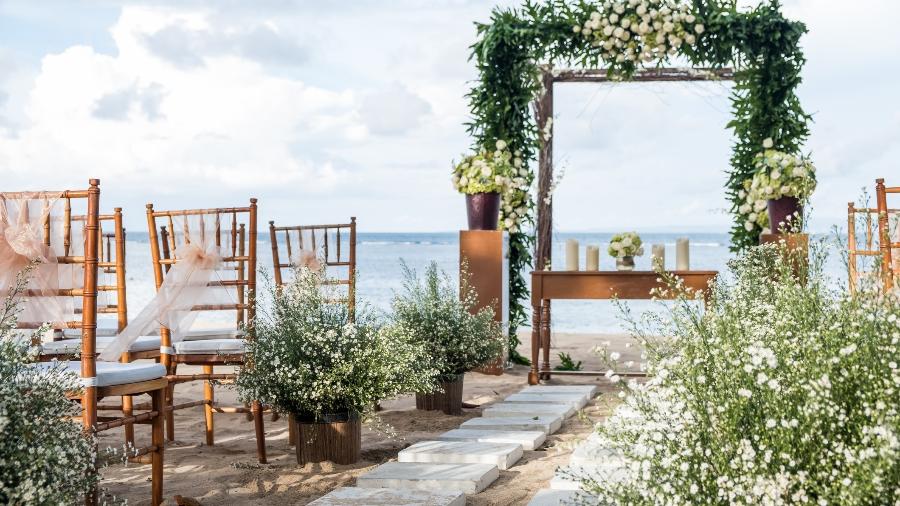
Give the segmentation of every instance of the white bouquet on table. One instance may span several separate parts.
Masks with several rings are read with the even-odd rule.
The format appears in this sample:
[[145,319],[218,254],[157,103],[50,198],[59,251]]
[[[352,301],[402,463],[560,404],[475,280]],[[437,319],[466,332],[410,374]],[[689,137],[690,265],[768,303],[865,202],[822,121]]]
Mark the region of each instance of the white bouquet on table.
[[627,232],[614,235],[611,240],[610,244],[608,248],[608,253],[614,258],[619,259],[627,257],[642,256],[644,253],[641,237],[635,232]]

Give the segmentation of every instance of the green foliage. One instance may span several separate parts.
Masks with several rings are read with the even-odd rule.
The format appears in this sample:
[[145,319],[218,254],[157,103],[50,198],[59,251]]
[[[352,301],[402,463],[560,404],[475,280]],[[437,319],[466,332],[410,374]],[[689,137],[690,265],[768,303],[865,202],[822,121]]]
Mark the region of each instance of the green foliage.
[[473,314],[471,310],[477,307],[477,294],[466,282],[466,272],[460,272],[462,297],[457,291],[456,284],[432,262],[427,266],[423,280],[403,262],[402,266],[405,279],[403,289],[393,300],[391,332],[409,341],[421,344],[425,349],[426,362],[435,370],[434,382],[451,380],[460,374],[489,363],[500,355],[504,346],[501,327],[494,319],[494,311],[488,306]]
[[850,294],[839,284],[823,276],[824,255],[814,246],[809,266],[795,276],[796,258],[773,245],[749,248],[729,264],[729,274],[718,277],[705,308],[691,299],[695,296],[675,287],[676,303],[659,312],[632,319],[635,336],[647,354],[649,381],[624,385],[625,401],[599,430],[600,444],[621,456],[620,466],[610,466],[616,480],[602,473],[585,476],[585,487],[604,504],[661,504],[742,505],[829,504],[852,505],[897,504],[900,494],[900,299],[875,283]]
[[553,368],[554,370],[561,371],[578,371],[582,370],[582,361],[575,362],[569,354],[564,352],[558,354],[561,363]]
[[278,289],[269,289],[274,304],[258,313],[255,339],[247,340],[246,363],[236,381],[241,399],[248,402],[254,399],[271,406],[280,412],[310,417],[347,412],[368,413],[377,401],[405,393],[427,390],[435,371],[424,357],[423,347],[385,329],[366,305],[358,304],[353,315],[344,303],[336,301],[336,292],[321,284],[323,273],[297,268],[295,281]]
[[[806,29],[802,23],[783,18],[778,0],[765,2],[750,10],[738,10],[735,2],[724,0],[693,0],[690,13],[704,28],[693,43],[681,45],[677,52],[697,66],[724,67],[732,64],[737,68],[732,96],[733,118],[728,124],[736,138],[726,188],[734,217],[732,232],[732,250],[740,250],[757,243],[761,226],[748,231],[738,209],[744,202],[737,194],[754,174],[754,158],[760,151],[764,139],[773,138],[775,149],[797,155],[809,133],[810,116],[803,111],[795,91],[801,81],[800,72],[805,61],[799,42]],[[602,50],[591,43],[590,37],[573,34],[573,25],[583,25],[595,11],[608,11],[610,3],[579,0],[552,0],[544,4],[527,0],[520,9],[494,9],[489,23],[476,25],[478,38],[472,47],[471,57],[479,73],[479,78],[468,95],[472,117],[466,128],[474,140],[473,150],[491,149],[497,140],[505,140],[512,150],[520,151],[526,166],[531,166],[540,147],[538,130],[531,113],[532,102],[542,93],[539,64],[597,66],[602,60]],[[510,233],[509,294],[510,349],[514,354],[517,327],[527,322],[526,300],[528,291],[524,273],[532,265],[533,233],[525,232],[534,227],[533,202],[527,196],[529,213],[521,218],[518,230]],[[608,67],[615,77],[627,80],[639,66],[635,63]]]
[[81,389],[80,378],[63,367],[36,368],[34,363],[34,350],[14,336],[18,306],[14,297],[25,287],[27,271],[19,276],[17,285],[6,299],[0,314],[0,504],[25,505],[42,505],[75,504],[100,480],[95,463],[95,438],[84,433],[82,425],[72,421],[70,417],[81,415],[79,408],[66,397],[66,393]]

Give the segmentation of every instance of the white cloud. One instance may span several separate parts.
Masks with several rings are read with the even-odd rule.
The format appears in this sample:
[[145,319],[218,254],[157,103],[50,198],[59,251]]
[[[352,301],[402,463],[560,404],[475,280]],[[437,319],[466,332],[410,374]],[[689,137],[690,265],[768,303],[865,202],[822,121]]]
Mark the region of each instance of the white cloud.
[[382,135],[396,135],[405,133],[419,125],[422,120],[432,111],[429,103],[410,91],[400,83],[396,82],[386,89],[367,94],[363,97],[360,112],[363,122],[372,133]]

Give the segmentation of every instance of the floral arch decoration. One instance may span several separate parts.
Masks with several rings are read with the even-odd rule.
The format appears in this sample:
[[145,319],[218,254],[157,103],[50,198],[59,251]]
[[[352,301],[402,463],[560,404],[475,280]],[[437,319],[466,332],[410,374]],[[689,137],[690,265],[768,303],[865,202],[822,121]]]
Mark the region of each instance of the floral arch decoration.
[[552,114],[545,114],[548,98],[552,109],[552,66],[578,67],[586,74],[602,75],[605,80],[629,81],[661,69],[674,57],[686,59],[693,67],[707,67],[706,76],[726,76],[735,82],[731,96],[733,119],[727,124],[735,138],[725,191],[734,217],[731,249],[737,251],[757,243],[763,224],[748,219],[745,184],[753,178],[755,159],[765,147],[798,156],[809,131],[810,117],[802,108],[795,91],[801,80],[800,73],[805,60],[798,42],[807,29],[803,23],[784,18],[779,0],[768,0],[750,9],[739,9],[736,0],[548,0],[547,4],[527,0],[520,9],[495,9],[488,24],[476,24],[478,37],[471,50],[480,76],[467,96],[473,119],[466,125],[476,152],[495,150],[499,140],[520,161],[502,198],[501,225],[510,234],[509,289],[510,352],[513,360],[528,362],[515,352],[517,327],[527,321],[525,300],[529,293],[523,272],[531,266],[542,270],[549,260],[549,241],[543,241],[535,253],[536,235],[550,235],[548,190],[552,182],[552,172],[541,169],[538,204],[532,194],[536,154],[551,159]]

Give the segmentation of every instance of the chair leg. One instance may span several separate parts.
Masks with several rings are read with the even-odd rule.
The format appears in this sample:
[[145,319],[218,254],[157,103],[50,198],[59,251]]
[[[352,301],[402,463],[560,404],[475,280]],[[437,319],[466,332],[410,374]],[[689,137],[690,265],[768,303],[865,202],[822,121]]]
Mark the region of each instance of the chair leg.
[[293,414],[288,414],[288,427],[289,445],[296,445],[297,434],[296,433],[297,428],[296,425],[296,421]]
[[152,425],[152,445],[156,448],[152,453],[152,486],[152,506],[159,506],[163,501],[163,456],[165,441],[164,427],[165,423],[165,401],[167,389],[160,389],[151,393],[152,403],[152,409],[157,412],[157,416],[153,418]]
[[256,436],[258,462],[262,464],[267,463],[265,443],[264,422],[264,416],[262,408],[258,400],[251,403],[251,411],[253,416]]
[[[174,420],[174,412],[171,408],[174,404],[174,395],[175,383],[170,383],[166,390],[166,402],[165,421],[166,433],[168,437],[168,441],[175,441]],[[173,375],[177,373],[177,364],[173,363],[171,367]]]
[[[206,444],[209,446],[213,446],[214,442],[214,413],[213,409],[214,397],[214,388],[212,380],[206,380],[204,383],[204,399],[208,402],[205,406],[204,404],[206,436]],[[204,374],[213,374],[213,365],[204,365],[202,368]]]
[[[124,426],[124,430],[127,452],[136,449],[135,440],[134,424],[129,423]],[[124,395],[122,398],[122,411],[124,417],[129,417],[133,415],[133,397],[130,395]],[[128,352],[122,354],[121,361],[123,363],[131,363],[131,358]]]

